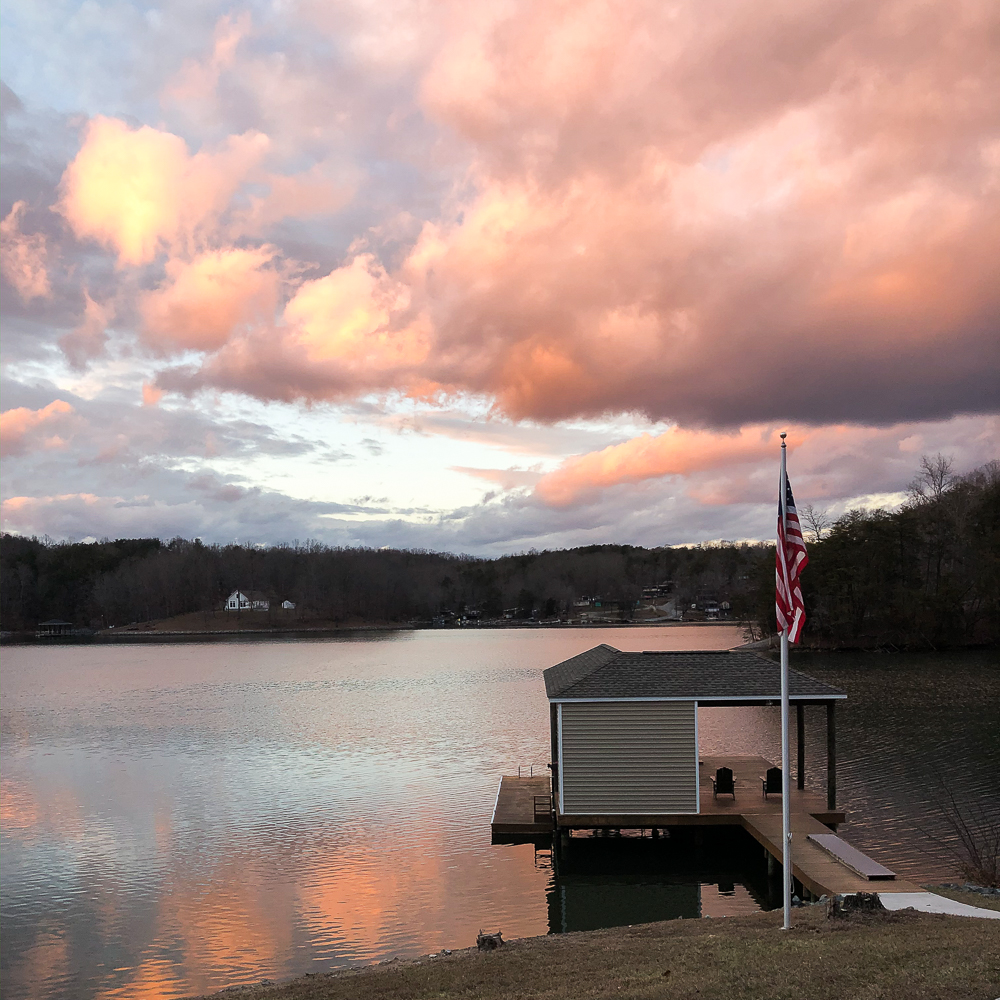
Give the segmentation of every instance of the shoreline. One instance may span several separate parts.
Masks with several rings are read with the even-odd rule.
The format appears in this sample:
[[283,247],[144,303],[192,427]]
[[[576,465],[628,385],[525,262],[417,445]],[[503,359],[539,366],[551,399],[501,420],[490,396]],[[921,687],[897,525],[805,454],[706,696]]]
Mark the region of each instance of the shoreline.
[[327,626],[305,626],[266,625],[253,628],[221,629],[159,629],[152,625],[91,632],[87,634],[40,636],[33,633],[6,633],[0,637],[2,644],[30,644],[47,645],[60,644],[143,641],[246,637],[271,638],[331,636],[363,632],[431,631],[480,631],[560,629],[623,629],[689,627],[742,627],[742,622],[725,620],[704,622],[595,622],[591,623],[547,622],[541,623],[519,622],[491,622],[482,624],[458,626],[444,626],[422,623],[367,623]]
[[848,996],[916,996],[945,1000],[969,996],[994,997],[996,969],[1000,966],[1000,937],[991,921],[905,910],[829,918],[823,905],[796,908],[791,931],[781,931],[781,910],[738,917],[682,919],[633,926],[514,939],[493,952],[479,952],[473,947],[301,975],[279,982],[236,983],[197,1000],[218,1000],[236,994],[251,1000],[344,1000],[365,995],[387,1000],[475,996],[484,1000],[513,997],[542,997],[555,1000],[623,995],[631,997],[696,996],[701,1000],[746,1000],[809,997],[826,1000]]

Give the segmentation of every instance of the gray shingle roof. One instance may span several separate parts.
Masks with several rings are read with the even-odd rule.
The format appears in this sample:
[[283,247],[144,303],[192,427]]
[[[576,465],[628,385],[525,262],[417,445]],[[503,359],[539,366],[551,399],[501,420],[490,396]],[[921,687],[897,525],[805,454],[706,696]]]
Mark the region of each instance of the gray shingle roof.
[[[780,665],[756,652],[746,650],[621,652],[605,643],[544,670],[543,675],[549,699],[689,698],[701,700],[769,701],[780,698]],[[789,670],[789,696],[791,700],[847,697],[844,692],[795,670]]]

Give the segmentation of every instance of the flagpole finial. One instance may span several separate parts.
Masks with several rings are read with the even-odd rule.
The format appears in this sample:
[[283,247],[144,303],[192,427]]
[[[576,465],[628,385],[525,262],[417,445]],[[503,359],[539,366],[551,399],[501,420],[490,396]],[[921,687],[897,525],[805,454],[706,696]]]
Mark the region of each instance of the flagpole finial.
[[779,435],[783,442],[787,435],[786,432],[781,432]]

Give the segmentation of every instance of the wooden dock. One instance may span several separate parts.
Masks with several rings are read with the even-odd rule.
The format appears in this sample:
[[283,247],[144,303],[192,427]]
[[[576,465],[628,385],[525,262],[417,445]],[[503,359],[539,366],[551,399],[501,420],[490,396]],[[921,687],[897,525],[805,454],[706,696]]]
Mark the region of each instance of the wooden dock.
[[[711,826],[729,825],[743,827],[780,865],[781,859],[782,810],[781,795],[763,797],[760,778],[772,764],[759,756],[704,756],[699,767],[700,812],[696,814],[649,816],[606,816],[568,817],[544,812],[551,799],[551,784],[548,776],[524,777],[502,776],[491,825],[494,838],[517,837],[538,837],[578,829],[648,829],[698,825]],[[836,825],[845,821],[845,813],[827,808],[826,797],[796,788],[792,783],[790,807],[791,815],[793,874],[803,887],[816,896],[861,892],[920,892],[920,887],[898,877],[869,880],[815,841],[809,839],[809,834],[828,835]],[[729,795],[713,798],[711,778],[722,765],[732,769],[736,780],[736,799]],[[860,858],[875,870],[881,867],[858,852],[852,852],[852,865]]]
[[[807,837],[810,833],[827,834],[831,831],[826,826],[807,814],[791,812],[792,844],[792,869],[794,877],[815,896],[867,892],[921,892],[922,888],[896,876],[891,880],[872,881],[863,877]],[[742,825],[780,864],[781,858],[782,820],[780,812],[776,815],[772,814],[743,815]]]
[[553,828],[551,809],[551,783],[548,775],[528,777],[509,775],[501,778],[491,824],[494,837],[514,836],[519,837],[533,837],[551,835]]

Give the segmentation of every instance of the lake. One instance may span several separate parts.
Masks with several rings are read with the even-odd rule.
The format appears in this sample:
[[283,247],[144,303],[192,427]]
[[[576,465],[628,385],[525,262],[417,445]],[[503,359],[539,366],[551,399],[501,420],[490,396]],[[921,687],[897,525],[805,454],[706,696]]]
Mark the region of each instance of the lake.
[[[593,839],[556,873],[547,848],[491,844],[489,822],[500,774],[548,762],[548,714],[541,669],[603,641],[624,649],[726,648],[743,641],[736,626],[671,626],[658,628],[454,630],[368,633],[323,639],[4,647],[0,709],[0,964],[5,998],[180,996],[348,965],[471,945],[480,927],[515,937],[673,917],[746,913],[777,904],[760,848],[739,844],[723,853],[682,851],[669,841]],[[851,843],[908,877],[936,881],[957,879],[942,803],[946,798],[998,812],[995,776],[1000,770],[1000,665],[995,651],[960,654],[803,654],[792,665],[849,691],[838,713],[838,804],[850,814],[842,830]],[[702,751],[780,755],[780,720],[776,708],[701,709],[699,726]],[[807,784],[821,791],[825,778],[825,732],[821,708],[807,711]]]

